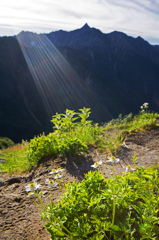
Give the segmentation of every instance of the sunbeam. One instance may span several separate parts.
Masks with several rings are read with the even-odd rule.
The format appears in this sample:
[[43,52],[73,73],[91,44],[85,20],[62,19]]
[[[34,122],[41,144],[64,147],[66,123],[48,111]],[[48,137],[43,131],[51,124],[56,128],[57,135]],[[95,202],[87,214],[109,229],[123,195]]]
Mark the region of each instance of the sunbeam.
[[97,116],[93,119],[100,121],[105,112],[101,105],[100,105],[98,97],[86,86],[84,82],[77,74],[74,70],[57,49],[45,35],[40,35],[32,33],[25,33],[23,32],[17,36],[17,39],[29,68],[35,82],[37,88],[45,105],[45,107],[50,118],[57,112],[64,112],[67,108],[76,110],[80,108],[87,107],[93,108],[94,116]]

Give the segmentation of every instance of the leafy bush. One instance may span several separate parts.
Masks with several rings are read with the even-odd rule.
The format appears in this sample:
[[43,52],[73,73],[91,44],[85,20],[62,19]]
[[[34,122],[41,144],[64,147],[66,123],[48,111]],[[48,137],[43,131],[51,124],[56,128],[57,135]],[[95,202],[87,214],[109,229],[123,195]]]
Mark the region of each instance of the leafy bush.
[[83,181],[76,183],[75,182],[67,184],[67,189],[62,197],[62,201],[55,205],[51,202],[49,206],[42,212],[43,219],[47,219],[45,226],[49,232],[52,240],[57,239],[69,239],[73,240],[78,239],[95,239],[93,240],[101,239],[105,240],[116,239],[120,240],[125,239],[129,239],[133,240],[140,239],[159,239],[159,199],[158,195],[159,193],[158,189],[159,185],[159,171],[156,169],[148,169],[140,168],[134,172],[130,172],[125,176],[117,176],[112,179],[106,179],[97,171],[88,173]]
[[0,137],[0,149],[6,149],[6,148],[14,146],[14,142],[10,139],[5,137]]
[[44,134],[40,136],[36,137],[30,141],[28,148],[28,158],[31,166],[36,165],[41,158],[46,156],[58,154],[62,155],[69,154],[76,155],[85,152],[87,152],[88,148],[87,143],[94,143],[96,139],[101,133],[101,131],[97,123],[93,126],[91,121],[87,120],[90,114],[90,108],[84,108],[79,110],[81,112],[75,112],[71,110],[66,109],[66,114],[60,114],[56,113],[52,118],[51,122],[54,124],[53,128],[55,132],[49,133],[46,137]]

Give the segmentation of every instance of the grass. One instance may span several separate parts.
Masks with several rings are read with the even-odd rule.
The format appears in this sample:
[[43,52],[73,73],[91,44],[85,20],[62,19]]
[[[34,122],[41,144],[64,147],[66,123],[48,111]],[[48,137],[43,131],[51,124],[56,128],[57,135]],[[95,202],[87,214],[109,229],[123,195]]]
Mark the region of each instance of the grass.
[[32,139],[31,139],[29,143],[23,141],[23,143],[10,148],[5,149],[0,151],[0,156],[6,160],[2,165],[2,171],[11,174],[16,172],[19,173],[29,171],[33,166],[37,166],[39,161],[44,157],[55,155],[77,155],[83,153],[88,152],[88,146],[90,145],[94,146],[97,150],[105,152],[107,154],[114,154],[121,146],[125,138],[129,135],[137,131],[143,131],[148,129],[157,127],[156,119],[159,118],[159,113],[154,113],[148,112],[147,109],[140,111],[139,114],[134,116],[131,114],[123,117],[121,113],[117,119],[113,119],[109,122],[104,124],[102,127],[97,124],[92,124],[92,122],[86,119],[90,116],[90,109],[82,108],[79,112],[75,112],[71,110],[66,110],[66,114],[57,114],[53,116],[52,121],[54,125],[54,131],[46,136],[43,134]]
[[132,114],[122,117],[120,114],[117,119],[113,119],[113,120],[105,124],[103,129],[105,132],[105,136],[104,136],[106,144],[102,148],[105,149],[110,153],[116,152],[121,146],[121,145],[126,137],[138,131],[143,131],[151,129],[157,127],[156,119],[159,118],[159,114],[157,113],[151,113],[145,112],[141,114],[141,111],[139,114],[134,116],[134,118]]
[[23,172],[27,171],[31,168],[30,167],[27,157],[28,146],[17,145],[16,146],[0,151],[0,155],[5,161],[2,165],[2,171],[10,174],[15,173],[19,174]]

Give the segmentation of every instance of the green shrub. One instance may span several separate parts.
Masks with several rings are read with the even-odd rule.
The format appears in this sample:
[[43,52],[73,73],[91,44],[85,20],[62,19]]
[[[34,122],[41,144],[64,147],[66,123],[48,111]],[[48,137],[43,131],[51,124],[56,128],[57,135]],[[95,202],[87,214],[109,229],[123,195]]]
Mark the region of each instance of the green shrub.
[[4,149],[14,146],[14,142],[10,139],[6,137],[0,137],[0,149]]
[[38,162],[41,158],[46,156],[59,154],[63,156],[66,154],[77,155],[81,153],[87,152],[88,148],[87,144],[94,143],[96,139],[101,133],[101,131],[97,123],[93,126],[91,121],[87,120],[90,114],[90,108],[84,108],[79,110],[81,112],[75,112],[71,110],[66,109],[66,114],[60,114],[56,113],[52,118],[51,122],[54,124],[53,128],[55,132],[49,133],[46,137],[44,134],[40,136],[36,137],[30,141],[28,148],[28,158],[31,166],[37,165]]
[[[113,179],[106,179],[97,171],[93,172],[89,172],[85,175],[85,179],[81,182],[75,183],[75,182],[67,184],[67,189],[62,197],[62,201],[54,205],[52,201],[49,206],[42,212],[43,219],[47,219],[45,226],[51,235],[51,239],[69,239],[73,240],[77,239],[81,239],[85,240],[92,239],[96,240],[101,239],[105,240],[110,239],[129,239],[133,240],[140,239],[159,239],[159,199],[158,195],[159,193],[158,189],[159,185],[159,170],[139,168],[136,172],[129,173],[125,177],[117,176]],[[115,217],[113,221],[113,213],[115,213]]]

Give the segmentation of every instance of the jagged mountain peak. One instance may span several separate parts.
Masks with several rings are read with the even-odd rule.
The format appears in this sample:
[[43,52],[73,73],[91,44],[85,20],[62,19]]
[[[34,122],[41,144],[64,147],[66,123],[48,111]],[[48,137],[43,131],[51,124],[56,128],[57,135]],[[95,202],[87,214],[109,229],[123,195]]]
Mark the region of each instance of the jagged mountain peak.
[[83,27],[69,32],[63,31],[59,30],[61,31],[52,32],[45,35],[52,41],[54,45],[61,46],[65,46],[77,48],[84,48],[93,45],[93,46],[97,44],[98,46],[100,41],[100,40],[96,31],[96,29],[92,28],[86,23]]
[[85,25],[80,29],[90,29],[90,27],[86,22]]

